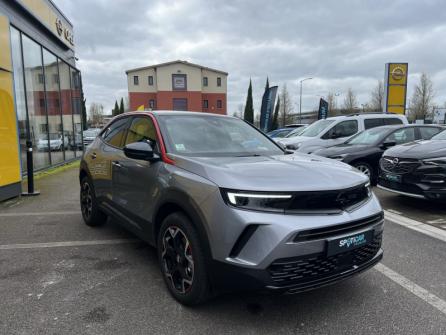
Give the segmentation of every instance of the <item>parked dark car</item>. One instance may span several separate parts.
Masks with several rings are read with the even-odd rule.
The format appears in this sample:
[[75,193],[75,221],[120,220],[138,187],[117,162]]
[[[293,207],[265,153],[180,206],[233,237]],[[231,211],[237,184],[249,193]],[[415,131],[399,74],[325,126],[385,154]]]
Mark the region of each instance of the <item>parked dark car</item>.
[[417,198],[446,201],[446,129],[429,140],[406,144],[387,150],[384,154],[380,162],[381,169],[378,186],[383,189],[404,195]]
[[297,293],[334,283],[370,268],[382,259],[383,212],[378,200],[371,190],[368,178],[352,167],[326,158],[299,154],[290,154],[250,124],[234,117],[201,113],[158,111],[127,113],[115,117],[85,150],[79,171],[81,209],[85,223],[90,226],[98,226],[105,223],[108,216],[112,216],[126,228],[157,248],[162,275],[169,291],[179,302],[190,305],[202,302],[221,290],[244,289],[264,289],[276,292]]
[[354,136],[342,144],[328,148],[315,151],[314,154],[338,160],[353,166],[368,176],[373,184],[376,184],[379,171],[379,161],[385,150],[393,146],[422,139],[429,139],[443,130],[442,126],[428,125],[394,125],[390,126],[384,126],[368,129]]

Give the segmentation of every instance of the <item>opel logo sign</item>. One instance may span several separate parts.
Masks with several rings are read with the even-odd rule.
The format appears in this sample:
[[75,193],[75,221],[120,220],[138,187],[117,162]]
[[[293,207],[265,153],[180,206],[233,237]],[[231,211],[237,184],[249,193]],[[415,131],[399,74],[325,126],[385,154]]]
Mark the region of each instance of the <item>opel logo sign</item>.
[[56,24],[55,22],[57,32],[59,36],[61,36],[63,31],[63,27],[62,23],[60,19],[56,19]]
[[396,165],[399,163],[399,159],[398,158],[394,158],[392,161],[393,164]]
[[394,80],[398,81],[403,79],[405,75],[404,70],[402,67],[398,66],[391,71],[391,75]]

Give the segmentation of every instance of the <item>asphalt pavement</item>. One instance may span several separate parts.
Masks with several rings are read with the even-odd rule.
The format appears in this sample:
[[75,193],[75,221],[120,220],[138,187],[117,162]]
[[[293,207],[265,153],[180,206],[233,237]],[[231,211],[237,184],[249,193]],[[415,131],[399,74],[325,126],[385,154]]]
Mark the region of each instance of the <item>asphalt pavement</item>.
[[[391,221],[386,222],[383,246],[385,253],[384,259],[380,265],[360,275],[335,285],[302,294],[289,296],[254,293],[232,294],[218,297],[206,304],[195,308],[183,307],[172,299],[165,288],[157,263],[155,250],[123,230],[111,220],[102,228],[90,228],[83,224],[79,209],[77,169],[72,169],[37,180],[41,195],[37,197],[16,199],[0,204],[0,334],[328,334],[446,334],[446,243],[440,239],[423,234]],[[406,199],[376,192],[383,196],[383,207],[406,216],[424,222],[445,218],[445,212],[431,206],[425,214],[420,214],[414,203],[402,204]]]

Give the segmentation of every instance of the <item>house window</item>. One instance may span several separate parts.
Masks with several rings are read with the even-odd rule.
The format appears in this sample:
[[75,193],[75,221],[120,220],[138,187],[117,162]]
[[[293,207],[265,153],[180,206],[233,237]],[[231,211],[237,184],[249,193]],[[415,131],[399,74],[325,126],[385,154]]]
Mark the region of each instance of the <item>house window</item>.
[[133,76],[134,85],[139,85],[139,77],[137,76]]
[[149,107],[150,109],[154,109],[155,107],[155,100],[154,99],[150,99],[149,102]]
[[59,99],[55,99],[54,102],[55,109],[56,107],[58,109],[60,106]]
[[59,75],[57,74],[53,74],[53,82],[57,84],[59,83]]
[[221,77],[217,77],[217,86],[220,87],[221,87]]
[[203,100],[203,108],[208,108],[208,100]]
[[172,74],[172,89],[175,90],[180,90],[184,91],[187,90],[187,78],[186,74]]
[[149,86],[153,86],[153,76],[148,76],[148,84]]
[[208,77],[203,77],[203,86],[208,86]]
[[45,106],[45,100],[42,98],[39,99],[39,104],[41,108],[44,108]]
[[217,100],[217,108],[222,108],[222,100]]
[[39,84],[43,84],[44,82],[44,78],[43,74],[38,74],[38,80]]

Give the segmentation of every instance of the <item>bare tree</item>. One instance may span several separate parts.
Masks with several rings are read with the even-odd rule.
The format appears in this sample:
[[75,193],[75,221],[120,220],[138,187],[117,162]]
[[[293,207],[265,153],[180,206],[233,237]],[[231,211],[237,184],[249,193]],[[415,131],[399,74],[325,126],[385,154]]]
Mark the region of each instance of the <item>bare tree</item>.
[[433,85],[432,81],[426,73],[422,73],[419,83],[415,87],[414,92],[411,99],[409,109],[409,118],[412,120],[425,120],[427,116],[431,115],[433,108],[433,100],[434,96]]
[[327,96],[328,110],[329,114],[334,115],[337,108],[337,103],[335,94],[334,94],[331,92],[329,92]]
[[371,93],[371,100],[369,104],[368,104],[370,108],[373,112],[381,112],[383,111],[384,99],[384,85],[382,80],[379,80],[376,87],[375,87]]
[[96,103],[92,102],[89,109],[89,114],[90,124],[94,127],[99,128],[103,125],[104,119],[103,105],[98,103]]
[[281,103],[279,113],[279,118],[280,122],[279,122],[281,126],[285,126],[290,120],[293,117],[289,114],[292,114],[294,110],[293,105],[291,98],[287,89],[287,85],[285,84],[284,84],[280,93],[280,99]]
[[349,88],[346,94],[346,96],[344,100],[343,109],[348,113],[353,113],[355,109],[357,106],[357,99],[355,94],[351,88]]

